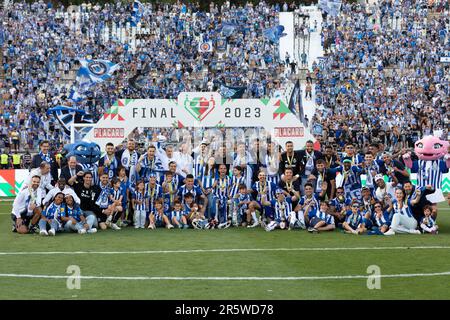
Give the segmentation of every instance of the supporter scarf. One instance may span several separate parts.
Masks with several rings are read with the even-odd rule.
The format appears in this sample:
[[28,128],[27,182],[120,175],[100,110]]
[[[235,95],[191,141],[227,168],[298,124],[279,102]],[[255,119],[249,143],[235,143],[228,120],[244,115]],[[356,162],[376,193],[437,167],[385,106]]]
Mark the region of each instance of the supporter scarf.
[[305,172],[306,176],[309,176],[314,168],[314,153],[310,154],[307,152],[306,151],[307,162],[305,166]]
[[109,159],[108,155],[105,155],[105,161],[107,158],[110,162],[109,166],[108,166],[104,168],[108,168],[107,169],[106,173],[107,172],[110,179],[114,176],[114,172],[117,168],[118,167],[117,160],[113,154],[112,159],[113,160]]
[[316,186],[316,192],[322,192],[322,184],[325,179],[325,172],[321,173],[322,172],[318,172],[318,174]]
[[108,187],[108,185],[104,186],[101,186],[101,192],[96,202],[96,206],[97,205],[101,208],[106,208],[108,205],[108,198],[110,191]]
[[51,163],[51,159],[50,154],[44,154],[43,155],[42,150],[39,154],[42,160],[43,161],[47,161],[45,162]]
[[133,184],[136,182],[137,178],[136,169],[135,165],[136,166],[138,159],[138,155],[136,151],[133,151],[131,155],[130,152],[127,148],[123,153],[121,158],[121,162],[124,167],[129,169],[130,170],[129,175],[130,183]]

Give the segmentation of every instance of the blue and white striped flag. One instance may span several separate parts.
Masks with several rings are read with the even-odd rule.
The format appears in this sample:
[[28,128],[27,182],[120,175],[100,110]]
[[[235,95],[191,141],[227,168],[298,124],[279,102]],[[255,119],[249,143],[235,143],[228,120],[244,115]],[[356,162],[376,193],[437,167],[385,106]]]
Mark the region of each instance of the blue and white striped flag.
[[78,72],[76,80],[80,86],[89,86],[97,84],[102,82],[111,78],[114,72],[120,68],[120,65],[112,62],[108,60],[97,60],[79,59],[81,66]]
[[136,27],[137,25],[140,21],[143,15],[144,15],[145,9],[144,5],[139,1],[137,1],[137,0],[133,2],[133,7],[132,11],[131,24],[132,27]]

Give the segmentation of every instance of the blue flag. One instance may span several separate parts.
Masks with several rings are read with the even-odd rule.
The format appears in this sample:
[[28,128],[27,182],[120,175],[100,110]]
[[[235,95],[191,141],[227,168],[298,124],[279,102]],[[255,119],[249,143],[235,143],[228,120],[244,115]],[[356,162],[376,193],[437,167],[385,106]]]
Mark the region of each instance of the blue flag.
[[287,34],[283,32],[285,28],[281,25],[280,25],[269,28],[267,28],[263,30],[263,34],[269,41],[273,43],[277,43],[281,37],[286,36]]
[[237,27],[237,25],[233,23],[223,22],[222,23],[222,34],[226,37],[232,36],[230,35],[233,34]]
[[131,26],[135,28],[140,21],[143,15],[144,15],[145,9],[144,5],[139,1],[137,1],[137,0],[133,2],[133,6],[131,18]]
[[241,99],[246,89],[246,87],[237,87],[229,86],[222,84],[221,85],[220,90],[219,90],[222,97],[229,99]]
[[63,128],[65,133],[70,136],[71,131],[71,127],[74,122],[79,123],[94,123],[92,115],[88,114],[83,110],[66,106],[59,105],[59,106],[54,107],[47,110],[47,115],[53,115],[59,122]]
[[88,87],[107,80],[111,78],[114,72],[120,68],[120,65],[107,60],[97,60],[79,59],[81,66],[77,74],[76,80],[81,87]]

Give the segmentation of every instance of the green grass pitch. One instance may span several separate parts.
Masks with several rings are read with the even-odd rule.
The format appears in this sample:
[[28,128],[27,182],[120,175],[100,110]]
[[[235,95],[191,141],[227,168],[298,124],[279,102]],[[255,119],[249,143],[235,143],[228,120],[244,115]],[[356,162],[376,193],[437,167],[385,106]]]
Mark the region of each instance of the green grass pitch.
[[[438,220],[440,235],[398,235],[393,237],[348,235],[337,231],[331,233],[309,234],[305,231],[275,231],[269,233],[260,228],[251,230],[242,228],[222,230],[136,230],[129,228],[119,231],[100,231],[94,235],[59,234],[55,237],[42,237],[38,235],[20,235],[10,232],[10,214],[11,202],[0,202],[0,299],[243,299],[450,299],[450,209],[446,203],[441,204]],[[381,289],[368,290],[367,267],[376,264],[381,270]],[[67,289],[67,268],[71,265],[79,266],[81,273],[80,289],[71,290]],[[253,251],[220,251],[214,249],[277,249]],[[53,254],[10,254],[20,252],[53,252]],[[218,276],[220,280],[204,279]]]

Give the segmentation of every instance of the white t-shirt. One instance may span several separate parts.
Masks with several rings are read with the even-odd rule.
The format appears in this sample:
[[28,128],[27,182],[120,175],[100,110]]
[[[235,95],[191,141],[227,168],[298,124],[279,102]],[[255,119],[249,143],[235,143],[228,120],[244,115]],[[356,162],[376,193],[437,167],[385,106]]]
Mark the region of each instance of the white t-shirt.
[[389,194],[393,200],[394,198],[395,200],[395,187],[393,186],[393,182],[388,182],[385,187],[386,188],[382,189],[379,187],[377,188],[375,192],[375,196],[379,201],[383,201],[386,194]]

